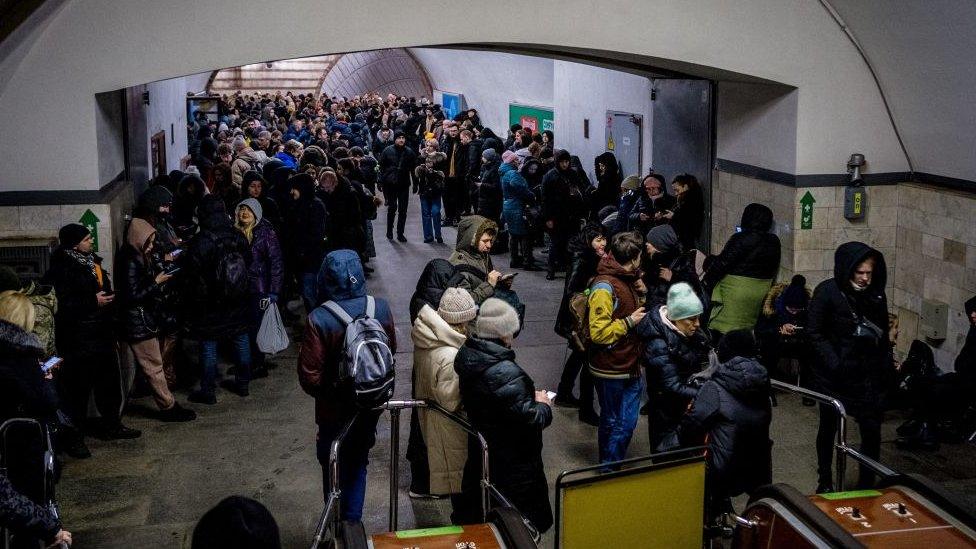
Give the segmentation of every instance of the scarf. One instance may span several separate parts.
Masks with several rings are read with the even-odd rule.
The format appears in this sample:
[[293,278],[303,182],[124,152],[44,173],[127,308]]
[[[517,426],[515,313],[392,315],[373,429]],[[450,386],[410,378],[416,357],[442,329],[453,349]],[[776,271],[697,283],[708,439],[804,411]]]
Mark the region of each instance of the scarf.
[[81,264],[89,269],[93,274],[97,276],[95,260],[94,259],[94,254],[90,253],[83,253],[73,249],[68,249],[64,251],[71,257]]

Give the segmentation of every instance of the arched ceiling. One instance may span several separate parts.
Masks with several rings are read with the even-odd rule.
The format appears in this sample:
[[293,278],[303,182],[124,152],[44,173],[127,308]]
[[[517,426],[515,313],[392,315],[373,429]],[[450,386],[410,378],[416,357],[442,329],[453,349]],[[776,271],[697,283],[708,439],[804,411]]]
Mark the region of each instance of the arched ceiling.
[[258,93],[291,92],[295,94],[307,94],[350,97],[367,92],[376,92],[418,97],[422,96],[431,97],[432,85],[425,69],[405,48],[393,48],[344,54],[326,55],[263,63],[252,64],[215,71],[207,87],[207,92],[221,94],[239,91],[246,93]]
[[[296,17],[268,18],[264,4],[217,0],[205,5],[187,0],[50,0],[57,8],[33,12],[0,46],[0,118],[19,131],[0,136],[0,148],[15,150],[22,142],[50,142],[50,128],[61,124],[85,137],[0,165],[0,179],[8,189],[29,189],[57,183],[67,189],[97,185],[94,94],[219,67],[236,66],[268,59],[291,59],[328,52],[460,43],[533,45],[622,55],[640,63],[697,75],[737,73],[797,87],[796,173],[801,174],[834,173],[854,149],[865,153],[873,171],[900,172],[907,167],[873,83],[856,51],[818,0],[745,0],[734,3],[700,0],[676,3],[665,0],[611,0],[602,8],[616,17],[593,18],[590,0],[562,0],[559,17],[552,18],[550,2],[517,3],[518,16],[511,15],[516,2],[438,4],[437,24],[431,24],[430,4],[419,0],[362,0],[357,10],[348,10],[334,0],[289,0],[285,9]],[[976,3],[957,0],[832,0],[878,68],[882,85],[891,95],[891,107],[919,171],[976,180],[976,135],[972,133],[976,104],[969,99],[976,85],[975,58]],[[261,21],[259,34],[220,32],[216,29],[257,29],[254,22]],[[654,27],[652,33],[633,33],[634,24]]]

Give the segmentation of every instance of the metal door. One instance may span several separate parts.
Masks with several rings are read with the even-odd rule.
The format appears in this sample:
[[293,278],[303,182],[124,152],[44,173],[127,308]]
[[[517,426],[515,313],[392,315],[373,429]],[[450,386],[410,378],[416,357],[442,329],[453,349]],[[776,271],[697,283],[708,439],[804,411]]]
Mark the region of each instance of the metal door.
[[642,154],[642,127],[643,121],[641,115],[617,111],[607,111],[606,124],[606,150],[615,154],[620,165],[622,177],[626,177],[630,175],[640,175],[642,170],[641,158]]
[[699,246],[703,250],[710,250],[711,222],[711,180],[713,161],[712,99],[713,95],[712,82],[705,80],[671,79],[652,79],[652,103],[654,124],[652,139],[653,170],[663,175],[669,182],[678,174],[689,173],[695,176],[702,185],[706,204],[705,215]]

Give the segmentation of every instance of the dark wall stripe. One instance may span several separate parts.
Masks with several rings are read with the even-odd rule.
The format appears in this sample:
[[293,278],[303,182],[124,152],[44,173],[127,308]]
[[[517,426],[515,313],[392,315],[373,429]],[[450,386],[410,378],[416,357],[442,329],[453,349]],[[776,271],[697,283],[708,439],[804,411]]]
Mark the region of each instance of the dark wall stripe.
[[[757,179],[787,186],[802,188],[813,187],[846,186],[850,177],[846,174],[805,174],[797,175],[768,169],[725,159],[717,158],[715,164],[715,169],[720,171]],[[890,185],[912,181],[949,189],[967,192],[976,194],[976,181],[948,177],[920,172],[913,174],[909,172],[885,172],[877,173],[863,174],[863,180],[867,186]]]
[[99,190],[52,190],[30,191],[10,191],[0,192],[0,206],[30,206],[53,205],[104,204],[110,203],[129,183],[123,179],[121,174]]

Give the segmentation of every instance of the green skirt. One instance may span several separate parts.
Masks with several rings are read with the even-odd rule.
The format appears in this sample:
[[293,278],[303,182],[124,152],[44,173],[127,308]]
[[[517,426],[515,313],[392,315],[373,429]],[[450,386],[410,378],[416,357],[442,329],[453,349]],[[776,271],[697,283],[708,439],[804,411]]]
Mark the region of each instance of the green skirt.
[[721,279],[712,292],[711,301],[712,306],[708,328],[724,333],[739,329],[753,329],[760,314],[764,300],[772,285],[774,279],[759,279],[734,275],[727,275]]

